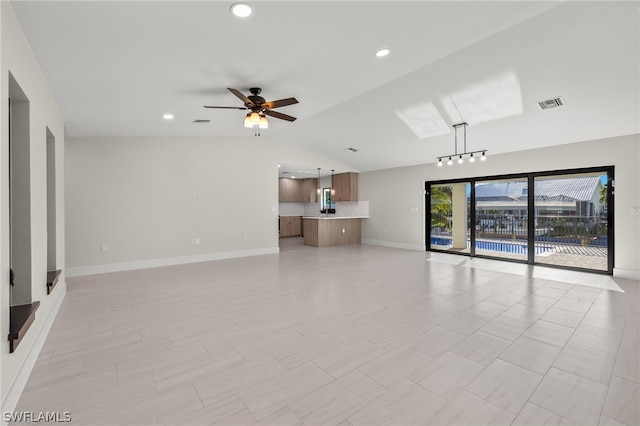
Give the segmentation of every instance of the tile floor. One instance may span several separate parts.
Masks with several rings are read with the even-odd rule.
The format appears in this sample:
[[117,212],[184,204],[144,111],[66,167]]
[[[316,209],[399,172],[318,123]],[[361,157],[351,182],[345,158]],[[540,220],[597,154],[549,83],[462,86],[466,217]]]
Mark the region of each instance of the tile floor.
[[281,254],[68,279],[68,294],[15,411],[70,411],[73,424],[143,425],[160,424],[288,425],[293,424],[326,425],[422,424],[451,425],[640,425],[640,282],[609,278],[620,291],[589,283],[589,287],[572,282],[568,273],[551,279],[535,269],[523,274],[486,266],[486,262],[428,261],[432,254],[365,245],[318,248],[306,247],[296,238],[281,241]]

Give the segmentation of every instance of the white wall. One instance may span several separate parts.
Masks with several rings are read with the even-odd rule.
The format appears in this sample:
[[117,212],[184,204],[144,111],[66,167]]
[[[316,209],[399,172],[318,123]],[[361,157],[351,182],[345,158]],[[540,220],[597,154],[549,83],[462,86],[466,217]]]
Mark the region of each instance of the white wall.
[[632,135],[498,155],[488,155],[486,162],[438,167],[435,163],[363,173],[359,174],[359,197],[363,200],[369,200],[370,219],[363,221],[363,241],[418,250],[425,250],[424,181],[565,169],[614,165],[615,169],[615,270],[631,271],[636,274],[640,273],[640,217],[631,215],[632,207],[640,205],[640,135]]
[[[278,163],[325,164],[326,160],[268,140],[251,137],[226,139],[216,138],[66,138],[66,210],[67,230],[66,238],[68,275],[78,275],[278,252]],[[200,239],[200,245],[190,244],[195,237]],[[108,252],[101,252],[101,245],[108,245]]]
[[[57,140],[56,153],[56,224],[58,265],[65,265],[64,236],[64,125],[62,117],[38,65],[33,56],[19,25],[9,2],[1,1],[0,6],[0,118],[0,233],[1,237],[0,252],[0,272],[2,277],[0,291],[0,396],[2,412],[13,409],[66,291],[64,273],[51,295],[46,295],[47,251],[47,203],[46,159],[47,126]],[[9,354],[9,344],[6,337],[9,332],[9,270],[10,266],[9,235],[8,132],[8,93],[9,71],[14,76],[30,102],[30,160],[31,218],[32,274],[31,300],[41,302],[34,322],[14,353]]]

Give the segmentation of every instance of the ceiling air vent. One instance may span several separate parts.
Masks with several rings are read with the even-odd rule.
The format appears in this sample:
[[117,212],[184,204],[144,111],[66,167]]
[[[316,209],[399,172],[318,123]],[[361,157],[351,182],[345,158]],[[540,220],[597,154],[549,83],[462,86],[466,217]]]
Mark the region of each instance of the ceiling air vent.
[[205,119],[196,119],[192,121],[192,124],[198,124],[203,125],[201,124],[206,124],[210,123],[211,120]]
[[346,150],[353,153],[358,152],[358,149],[351,147],[347,148],[344,149]]
[[543,110],[550,109],[565,105],[565,103],[562,97],[557,97],[555,98],[546,100],[538,102],[539,107]]

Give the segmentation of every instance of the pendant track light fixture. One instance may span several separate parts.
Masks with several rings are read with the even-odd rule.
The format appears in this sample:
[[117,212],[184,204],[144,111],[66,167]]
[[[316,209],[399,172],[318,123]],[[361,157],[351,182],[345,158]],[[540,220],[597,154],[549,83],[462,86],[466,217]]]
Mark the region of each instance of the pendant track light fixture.
[[[474,151],[467,151],[466,129],[468,125],[466,122],[461,122],[453,125],[454,131],[455,151],[454,153],[437,157],[438,161],[437,165],[440,167],[443,165],[443,159],[446,160],[447,165],[452,165],[455,159],[459,165],[464,163],[466,157],[470,163],[474,162],[479,155],[481,161],[485,161],[487,149],[485,149]],[[464,128],[463,138],[464,142],[464,152],[458,152],[458,141],[457,134],[460,127]]]

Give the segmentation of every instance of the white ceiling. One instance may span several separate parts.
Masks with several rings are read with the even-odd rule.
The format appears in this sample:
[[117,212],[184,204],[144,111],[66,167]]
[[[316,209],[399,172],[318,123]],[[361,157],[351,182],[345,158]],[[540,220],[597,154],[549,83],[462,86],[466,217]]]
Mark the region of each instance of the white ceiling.
[[[240,106],[240,101],[225,89],[232,86],[248,94],[248,87],[260,86],[267,101],[294,96],[301,103],[277,110],[299,118],[293,123],[272,119],[261,137],[281,141],[349,165],[356,172],[431,162],[454,151],[453,123],[468,121],[468,150],[486,149],[493,154],[640,132],[639,2],[449,1],[251,1],[255,13],[243,20],[230,15],[228,1],[43,1],[12,1],[13,7],[65,118],[67,136],[180,136],[253,137],[253,130],[242,127],[243,111],[203,109],[203,105]],[[567,106],[541,112],[536,102],[561,95]],[[376,58],[374,52],[382,46],[392,50],[387,58]],[[212,119],[208,125],[192,125],[193,119]],[[169,111],[177,117],[169,123],[160,117]],[[411,117],[416,133],[399,117]],[[447,134],[428,136],[438,125]],[[348,146],[360,149],[356,154],[345,151]],[[452,99],[459,112],[451,115]]]

